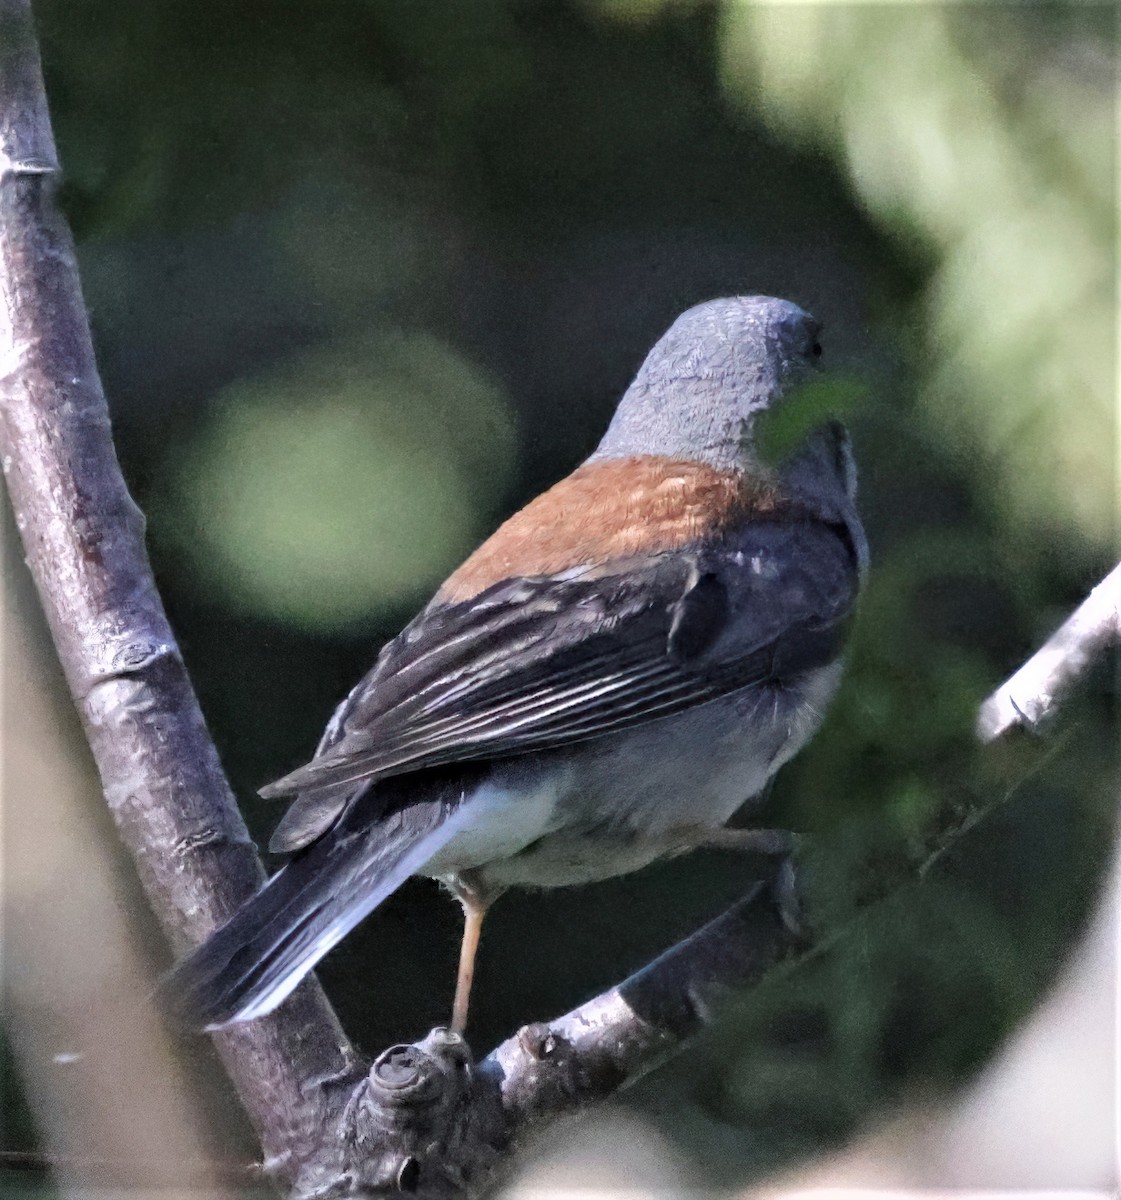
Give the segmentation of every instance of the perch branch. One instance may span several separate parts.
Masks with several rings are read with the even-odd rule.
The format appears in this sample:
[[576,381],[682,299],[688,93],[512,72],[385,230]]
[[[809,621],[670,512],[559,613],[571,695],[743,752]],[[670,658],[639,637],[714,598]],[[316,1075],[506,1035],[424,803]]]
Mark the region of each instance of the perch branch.
[[[793,895],[789,863],[772,864],[769,877],[756,883],[741,901],[622,983],[552,1022],[526,1026],[474,1066],[462,1037],[438,1028],[419,1043],[392,1047],[379,1056],[354,1094],[337,1130],[338,1140],[357,1149],[348,1166],[347,1186],[357,1191],[408,1190],[430,1198],[480,1193],[512,1166],[517,1148],[550,1123],[615,1094],[682,1049],[687,1040],[717,1019],[727,1002],[760,979],[781,960],[806,944],[792,915]],[[296,1184],[301,1197],[333,1196],[339,1181],[310,1168]]]
[[606,1097],[631,1084],[675,1054],[688,1039],[712,1023],[729,999],[760,980],[772,966],[808,944],[793,916],[794,890],[790,862],[781,862],[771,878],[758,882],[740,901],[617,986],[547,1025],[530,1025],[495,1049],[481,1065],[498,1080],[510,1138],[515,1140],[551,1116]]
[[[221,769],[156,590],[144,548],[143,518],[125,488],[112,443],[107,407],[97,371],[70,236],[53,200],[58,170],[28,0],[0,0],[0,450],[6,482],[30,568],[118,830],[134,859],[149,901],[174,946],[181,949],[202,939],[258,888],[264,874]],[[305,1086],[312,1079],[349,1075],[355,1059],[318,986],[312,983],[281,1014],[216,1038],[218,1050],[270,1158],[281,1161],[308,1153],[322,1090]]]
[[1025,726],[1033,730],[1052,715],[1072,684],[1082,676],[1109,644],[1121,638],[1121,567],[1120,563],[1093,589],[1087,598],[1031,658],[987,698],[980,708],[976,733],[983,743],[995,740],[1013,727]]

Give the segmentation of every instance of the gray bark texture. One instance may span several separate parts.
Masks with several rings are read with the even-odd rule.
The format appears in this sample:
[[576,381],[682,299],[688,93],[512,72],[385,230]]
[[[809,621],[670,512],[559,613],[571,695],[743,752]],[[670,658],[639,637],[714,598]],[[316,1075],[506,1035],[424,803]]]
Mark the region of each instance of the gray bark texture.
[[[68,230],[53,201],[58,172],[28,0],[0,0],[0,450],[4,474],[24,550],[118,830],[134,860],[150,903],[177,952],[200,940],[232,913],[262,883],[264,873],[225,779],[153,581],[144,546],[144,520],[127,492],[115,454]],[[314,1151],[325,1092],[305,1087],[307,1080],[349,1076],[355,1069],[355,1056],[317,985],[310,984],[277,1016],[216,1037],[216,1046],[259,1135],[267,1160],[300,1162]]]

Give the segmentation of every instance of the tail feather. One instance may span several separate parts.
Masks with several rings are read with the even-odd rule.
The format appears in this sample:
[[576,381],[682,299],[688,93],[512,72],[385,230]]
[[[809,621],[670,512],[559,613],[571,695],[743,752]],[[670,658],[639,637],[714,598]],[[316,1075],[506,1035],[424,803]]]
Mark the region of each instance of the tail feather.
[[462,806],[450,811],[445,803],[428,801],[412,805],[364,828],[345,820],[280,870],[231,919],[172,968],[161,981],[158,992],[161,1005],[177,1022],[210,1031],[262,1016],[277,1007],[335,944],[457,834],[464,821]]

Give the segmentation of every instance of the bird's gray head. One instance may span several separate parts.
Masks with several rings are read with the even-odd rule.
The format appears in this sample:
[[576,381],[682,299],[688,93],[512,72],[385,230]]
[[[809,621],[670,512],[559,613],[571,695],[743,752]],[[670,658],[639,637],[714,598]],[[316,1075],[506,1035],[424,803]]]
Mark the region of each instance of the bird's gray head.
[[783,390],[807,375],[821,352],[819,322],[792,302],[763,296],[745,296],[711,300],[685,311],[653,347],[621,401],[613,419],[592,460],[642,455],[659,455],[703,461],[722,468],[744,466],[753,460],[751,439],[753,419],[782,395]]

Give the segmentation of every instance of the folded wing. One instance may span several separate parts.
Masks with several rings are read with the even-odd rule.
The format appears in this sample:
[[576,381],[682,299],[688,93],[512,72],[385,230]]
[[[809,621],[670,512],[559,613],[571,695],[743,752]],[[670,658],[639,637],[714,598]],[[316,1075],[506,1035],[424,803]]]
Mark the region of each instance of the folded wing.
[[858,553],[843,522],[793,500],[767,519],[755,518],[709,547],[638,557],[552,576],[510,579],[471,600],[428,609],[384,649],[375,667],[338,709],[313,761],[262,791],[263,796],[298,795],[272,841],[273,850],[292,851],[310,843],[332,824],[355,793],[372,780],[448,764],[554,749],[662,717],[763,682],[795,675],[834,658],[858,584]]

